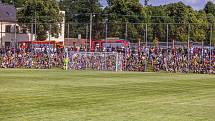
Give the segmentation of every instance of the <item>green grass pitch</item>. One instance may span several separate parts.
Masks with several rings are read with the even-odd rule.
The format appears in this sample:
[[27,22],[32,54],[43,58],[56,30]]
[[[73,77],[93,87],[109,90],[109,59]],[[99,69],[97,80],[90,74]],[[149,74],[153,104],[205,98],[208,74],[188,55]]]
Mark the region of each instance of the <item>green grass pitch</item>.
[[215,121],[215,75],[209,75],[161,73],[112,72],[80,71],[49,70],[38,70],[0,69],[0,121],[49,121],[84,121],[88,120],[97,121]]

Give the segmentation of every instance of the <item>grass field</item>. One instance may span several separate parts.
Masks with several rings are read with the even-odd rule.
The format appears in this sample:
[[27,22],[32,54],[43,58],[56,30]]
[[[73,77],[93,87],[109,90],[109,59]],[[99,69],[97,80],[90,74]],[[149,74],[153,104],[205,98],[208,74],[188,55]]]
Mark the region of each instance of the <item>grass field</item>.
[[49,70],[17,70],[8,69],[4,70],[0,70],[0,121],[37,121],[41,120],[62,121],[84,121],[88,120],[103,121],[215,121],[215,75],[178,74],[154,73],[114,72],[77,71]]

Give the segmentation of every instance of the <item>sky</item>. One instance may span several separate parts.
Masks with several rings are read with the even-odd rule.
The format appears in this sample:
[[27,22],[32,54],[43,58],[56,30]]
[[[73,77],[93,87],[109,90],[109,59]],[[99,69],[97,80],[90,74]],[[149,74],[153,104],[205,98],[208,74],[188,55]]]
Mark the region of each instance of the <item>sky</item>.
[[[194,10],[198,10],[203,9],[208,1],[213,1],[211,2],[215,3],[215,0],[150,0],[149,3],[150,4],[154,6],[165,5],[163,4],[173,3],[181,1],[187,5],[190,5]],[[104,6],[107,5],[106,0],[101,0],[101,4]],[[144,3],[144,0],[139,0],[143,3]]]

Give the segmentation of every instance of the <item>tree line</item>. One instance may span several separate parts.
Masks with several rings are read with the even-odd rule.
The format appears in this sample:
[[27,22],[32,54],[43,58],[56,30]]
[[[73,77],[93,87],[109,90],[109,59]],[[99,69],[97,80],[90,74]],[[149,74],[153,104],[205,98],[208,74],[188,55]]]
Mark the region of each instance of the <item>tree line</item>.
[[[165,5],[155,6],[148,5],[149,0],[145,0],[144,5],[140,4],[140,0],[107,0],[107,6],[102,6],[99,0],[57,0],[59,1],[51,0],[13,0],[13,4],[18,8],[22,8],[18,12],[18,22],[23,23],[34,22],[36,17],[37,22],[42,23],[48,22],[49,23],[53,23],[52,32],[53,36],[58,34],[60,28],[54,23],[58,23],[62,22],[62,17],[59,13],[60,9],[61,10],[66,12],[65,18],[67,23],[71,23],[68,26],[66,23],[66,30],[65,35],[69,37],[77,37],[79,33],[84,37],[89,35],[89,31],[90,15],[93,15],[92,34],[92,39],[104,39],[107,29],[108,37],[115,37],[124,38],[132,42],[136,42],[139,40],[146,41],[146,35],[148,41],[153,41],[156,39],[160,41],[166,41],[168,35],[168,40],[184,41],[184,42],[188,40],[188,38],[192,41],[209,43],[210,38],[212,38],[212,42],[215,43],[215,4],[209,1],[206,5],[203,10],[195,10],[190,6],[185,5],[183,2],[173,3]],[[46,24],[37,26],[38,34],[45,35],[45,33],[49,27]],[[11,4],[10,0],[3,0],[3,1]],[[38,39],[42,38],[46,38],[46,36],[38,36]],[[211,31],[214,34],[211,37]],[[108,28],[106,29],[106,23]]]

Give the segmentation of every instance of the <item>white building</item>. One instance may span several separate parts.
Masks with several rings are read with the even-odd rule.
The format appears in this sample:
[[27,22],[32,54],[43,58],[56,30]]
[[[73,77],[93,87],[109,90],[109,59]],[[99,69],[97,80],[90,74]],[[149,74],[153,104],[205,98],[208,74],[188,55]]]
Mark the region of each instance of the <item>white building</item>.
[[[15,41],[16,40],[27,40],[31,39],[30,36],[30,34],[24,33],[24,30],[22,33],[19,26],[17,25],[16,24],[16,9],[15,7],[11,5],[5,4],[0,3],[0,48],[8,46],[13,46],[13,44]],[[17,33],[15,35],[15,29]]]
[[[28,30],[27,27],[20,27],[16,22],[16,8],[12,5],[4,4],[0,3],[0,48],[5,47],[14,46],[14,43],[24,41],[36,41],[35,36],[36,35],[30,32],[32,30]],[[63,16],[63,22],[60,24],[59,25],[61,28],[61,32],[59,33],[59,37],[57,38],[50,36],[48,36],[47,40],[44,41],[50,41],[48,40],[59,42],[64,42],[65,18],[65,12],[63,11],[61,11],[61,13]],[[48,31],[47,34],[49,34]]]

